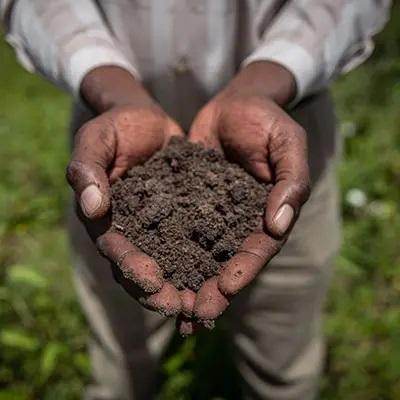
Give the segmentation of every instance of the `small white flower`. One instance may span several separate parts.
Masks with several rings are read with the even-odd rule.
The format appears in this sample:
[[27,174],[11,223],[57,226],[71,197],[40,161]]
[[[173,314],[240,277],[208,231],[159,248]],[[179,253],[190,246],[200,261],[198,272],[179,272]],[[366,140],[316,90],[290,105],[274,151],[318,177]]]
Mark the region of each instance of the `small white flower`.
[[364,207],[367,203],[367,196],[363,190],[356,188],[352,188],[346,193],[346,197],[345,198],[347,203],[353,207],[355,208],[359,208]]

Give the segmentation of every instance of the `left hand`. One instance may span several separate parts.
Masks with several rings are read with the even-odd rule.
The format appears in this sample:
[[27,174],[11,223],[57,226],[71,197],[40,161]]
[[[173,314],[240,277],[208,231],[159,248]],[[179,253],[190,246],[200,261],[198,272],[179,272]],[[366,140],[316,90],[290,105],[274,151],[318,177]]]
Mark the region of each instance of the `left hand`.
[[[306,135],[304,130],[283,110],[282,105],[288,102],[294,93],[294,80],[291,74],[281,66],[267,62],[252,63],[232,80],[224,90],[203,107],[195,119],[190,131],[190,140],[221,150],[227,158],[239,164],[257,179],[265,183],[272,182],[274,185],[266,203],[264,226],[245,239],[237,254],[228,261],[219,275],[206,281],[195,297],[193,313],[195,318],[201,320],[214,320],[221,315],[229,304],[229,299],[250,283],[283,245],[300,212],[302,206],[310,195],[310,184],[307,157]],[[181,328],[190,331],[190,324],[187,320]]]

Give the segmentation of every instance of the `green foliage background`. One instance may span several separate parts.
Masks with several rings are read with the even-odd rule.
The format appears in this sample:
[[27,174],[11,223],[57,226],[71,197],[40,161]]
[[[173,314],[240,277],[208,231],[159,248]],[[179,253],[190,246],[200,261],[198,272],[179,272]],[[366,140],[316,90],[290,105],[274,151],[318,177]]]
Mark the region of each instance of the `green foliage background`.
[[[68,145],[67,124],[69,108],[68,99],[48,84],[22,70],[15,62],[13,52],[2,42],[0,50],[0,400],[61,400],[78,399],[90,368],[85,346],[87,332],[72,286],[67,242],[63,227],[64,213],[68,192],[64,177]],[[343,244],[329,298],[325,328],[328,340],[328,362],[322,386],[321,399],[366,400],[399,400],[400,394],[400,245],[400,6],[395,6],[392,20],[378,39],[376,52],[370,61],[335,84],[335,93],[345,142],[343,158],[339,171],[343,211]],[[203,334],[185,341],[177,338],[164,364],[160,400],[235,399],[235,372],[228,367],[229,351],[221,341],[221,334],[218,330],[211,334]]]

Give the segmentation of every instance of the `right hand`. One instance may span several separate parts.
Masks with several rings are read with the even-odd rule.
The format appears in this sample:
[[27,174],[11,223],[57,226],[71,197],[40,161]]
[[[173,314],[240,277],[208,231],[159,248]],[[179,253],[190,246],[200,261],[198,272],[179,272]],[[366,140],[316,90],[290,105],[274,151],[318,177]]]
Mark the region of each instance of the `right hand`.
[[75,193],[78,205],[78,215],[101,253],[110,260],[116,280],[121,284],[128,293],[146,307],[166,315],[171,316],[179,314],[182,308],[182,303],[179,292],[173,285],[164,282],[160,268],[154,260],[128,241],[124,236],[110,230],[111,224],[109,212],[110,204],[110,183],[121,177],[133,166],[142,163],[167,144],[173,135],[183,135],[183,131],[176,122],[166,115],[129,73],[117,67],[101,67],[92,71],[84,78],[81,88],[82,96],[99,115],[82,126],[76,135],[71,160],[67,169],[67,179]]

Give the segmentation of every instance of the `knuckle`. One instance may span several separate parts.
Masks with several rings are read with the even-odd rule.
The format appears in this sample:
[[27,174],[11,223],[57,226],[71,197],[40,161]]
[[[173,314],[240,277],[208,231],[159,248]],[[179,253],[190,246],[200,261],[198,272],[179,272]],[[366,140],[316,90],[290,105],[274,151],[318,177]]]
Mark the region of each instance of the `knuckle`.
[[102,256],[107,258],[110,261],[116,264],[118,260],[116,259],[115,258],[116,246],[113,240],[112,233],[108,232],[107,232],[100,234],[95,240],[95,245],[97,249]]
[[293,146],[297,151],[301,151],[301,154],[306,155],[307,153],[307,134],[303,127],[299,126],[301,125],[296,125],[293,130],[292,141],[293,142],[291,142]]
[[306,137],[306,130],[300,125],[296,123],[295,127],[294,128],[294,132],[300,139],[304,140]]
[[[103,233],[102,233],[97,237],[95,242],[97,249],[103,253],[112,254],[118,253],[120,257],[127,254],[131,250],[129,247],[127,250],[125,245],[124,247],[124,237],[123,237],[116,233],[107,230]],[[118,251],[116,250],[121,249]],[[121,240],[122,237],[122,242]]]
[[311,184],[309,178],[307,177],[308,178],[303,178],[298,180],[294,185],[294,191],[300,202],[302,204],[307,201],[311,194]]
[[88,150],[89,145],[95,145],[99,140],[107,143],[113,140],[115,130],[114,125],[114,119],[107,115],[103,114],[89,121],[82,125],[75,135],[74,144],[74,150],[79,151]]
[[101,253],[104,250],[105,246],[106,239],[106,235],[100,235],[96,240],[95,245],[96,243],[96,247]]
[[74,185],[75,182],[78,175],[79,175],[80,169],[81,166],[79,165],[80,163],[76,161],[72,160],[68,165],[66,169],[65,175],[67,180],[69,184]]
[[108,251],[106,251],[106,247],[104,241],[104,239],[101,235],[98,239],[97,237],[95,244],[97,249],[101,256],[102,256],[108,259]]
[[80,140],[84,137],[90,134],[93,129],[93,127],[95,124],[94,120],[91,120],[86,122],[77,130],[74,141],[76,146],[78,143],[79,145]]

